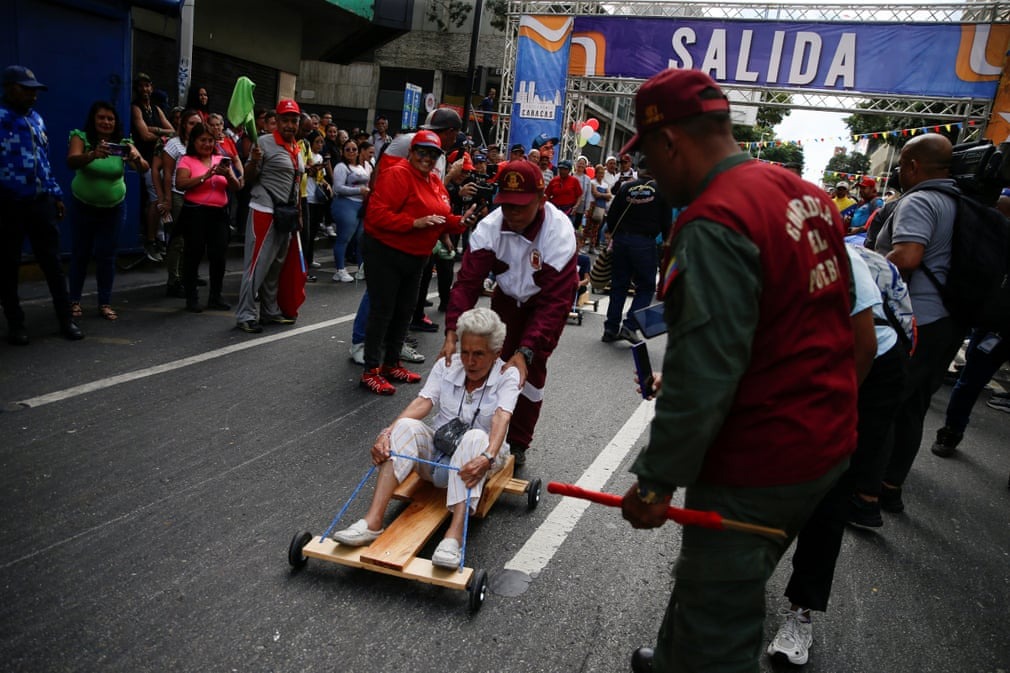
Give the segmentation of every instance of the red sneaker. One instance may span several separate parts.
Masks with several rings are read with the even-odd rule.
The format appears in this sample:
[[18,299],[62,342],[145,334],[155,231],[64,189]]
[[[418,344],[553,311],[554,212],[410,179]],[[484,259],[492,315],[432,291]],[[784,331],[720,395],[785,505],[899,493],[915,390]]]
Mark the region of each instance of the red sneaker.
[[391,381],[406,383],[417,383],[422,380],[422,376],[415,372],[409,370],[404,367],[399,362],[394,366],[383,366],[380,372],[382,377]]
[[396,392],[396,388],[383,376],[379,368],[364,371],[360,380],[360,385],[367,388],[373,392],[380,395],[392,395]]

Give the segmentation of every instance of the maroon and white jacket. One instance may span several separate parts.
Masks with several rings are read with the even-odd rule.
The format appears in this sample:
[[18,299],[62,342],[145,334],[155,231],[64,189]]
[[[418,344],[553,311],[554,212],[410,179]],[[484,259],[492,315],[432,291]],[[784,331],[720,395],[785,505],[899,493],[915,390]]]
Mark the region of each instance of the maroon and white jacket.
[[517,344],[541,353],[550,353],[556,347],[574,300],[578,283],[575,234],[569,218],[550,203],[545,203],[532,224],[521,234],[504,229],[501,211],[495,210],[477,224],[470,237],[469,244],[452,290],[446,316],[446,329],[455,331],[458,318],[462,313],[475,305],[483,289],[483,281],[493,271],[497,283],[496,298],[502,299],[499,294],[511,299],[526,317],[525,328]]

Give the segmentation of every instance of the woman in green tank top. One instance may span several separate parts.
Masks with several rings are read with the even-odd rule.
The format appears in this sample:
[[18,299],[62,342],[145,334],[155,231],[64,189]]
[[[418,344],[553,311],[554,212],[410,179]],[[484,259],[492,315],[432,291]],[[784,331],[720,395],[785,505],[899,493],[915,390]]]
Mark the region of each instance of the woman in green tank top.
[[119,228],[124,216],[123,204],[126,193],[124,175],[126,163],[139,173],[145,173],[149,167],[130,140],[124,141],[119,115],[111,103],[98,101],[91,106],[83,130],[74,130],[70,133],[67,166],[76,171],[71,187],[74,198],[72,223],[72,252],[70,270],[70,296],[74,319],[81,317],[81,296],[89,262],[95,258],[99,313],[109,321],[119,318],[111,305],[111,294],[115,271],[116,242]]

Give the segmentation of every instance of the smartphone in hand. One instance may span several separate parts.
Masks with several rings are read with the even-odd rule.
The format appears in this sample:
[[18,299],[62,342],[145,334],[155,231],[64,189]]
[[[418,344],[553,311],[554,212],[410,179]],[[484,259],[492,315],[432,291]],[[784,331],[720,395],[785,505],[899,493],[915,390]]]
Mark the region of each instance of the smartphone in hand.
[[632,345],[631,349],[635,364],[638,381],[643,399],[648,399],[652,396],[652,392],[654,377],[646,341],[640,341]]

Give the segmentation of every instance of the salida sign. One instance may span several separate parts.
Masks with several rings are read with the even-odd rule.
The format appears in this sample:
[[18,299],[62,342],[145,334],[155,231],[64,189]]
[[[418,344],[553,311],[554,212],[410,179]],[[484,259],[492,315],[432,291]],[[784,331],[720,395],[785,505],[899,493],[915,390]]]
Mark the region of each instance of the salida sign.
[[665,68],[699,69],[725,84],[797,87],[872,93],[989,99],[993,96],[1008,43],[1007,27],[984,24],[856,24],[625,18],[580,16],[576,18],[571,44],[568,76],[592,76],[646,78]]

